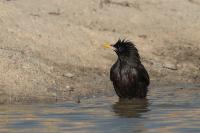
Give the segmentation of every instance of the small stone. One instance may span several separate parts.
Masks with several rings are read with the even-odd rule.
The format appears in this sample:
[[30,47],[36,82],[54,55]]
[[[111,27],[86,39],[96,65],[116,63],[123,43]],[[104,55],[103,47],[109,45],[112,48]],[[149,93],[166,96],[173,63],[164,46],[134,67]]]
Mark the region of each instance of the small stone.
[[56,93],[52,93],[52,96],[56,97],[58,95]]
[[70,78],[74,77],[74,74],[70,73],[64,73],[63,76],[66,77]]
[[174,64],[167,62],[169,63],[165,63],[163,66],[163,68],[169,69],[172,70],[177,70],[178,69],[176,64]]
[[67,84],[66,89],[70,89],[70,85],[69,87]]
[[148,38],[147,37],[147,35],[143,34],[137,36],[144,39]]
[[74,91],[74,88],[70,86],[66,86],[66,89],[69,91]]

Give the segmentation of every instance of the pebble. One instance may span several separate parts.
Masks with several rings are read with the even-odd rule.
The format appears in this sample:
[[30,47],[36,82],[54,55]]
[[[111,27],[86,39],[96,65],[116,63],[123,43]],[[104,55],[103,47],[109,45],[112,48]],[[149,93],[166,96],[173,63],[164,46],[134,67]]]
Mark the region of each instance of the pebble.
[[177,70],[178,69],[176,64],[174,64],[167,62],[169,63],[165,63],[163,67],[169,69],[173,70]]
[[66,77],[70,78],[74,77],[74,74],[70,73],[64,73],[63,76]]

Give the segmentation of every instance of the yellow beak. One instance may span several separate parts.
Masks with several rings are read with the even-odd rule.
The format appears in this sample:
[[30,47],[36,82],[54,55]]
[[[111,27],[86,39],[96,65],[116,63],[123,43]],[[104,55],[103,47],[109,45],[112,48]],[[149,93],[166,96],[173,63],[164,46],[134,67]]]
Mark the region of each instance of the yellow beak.
[[105,43],[102,45],[106,48],[112,48],[111,44],[107,43]]

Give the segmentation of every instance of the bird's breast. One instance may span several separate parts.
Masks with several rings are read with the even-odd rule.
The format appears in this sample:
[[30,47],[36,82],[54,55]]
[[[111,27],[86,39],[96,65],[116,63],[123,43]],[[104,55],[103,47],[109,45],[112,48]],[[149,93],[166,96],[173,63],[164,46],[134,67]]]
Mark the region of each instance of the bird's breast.
[[126,65],[117,65],[119,66],[115,66],[112,70],[111,68],[111,75],[112,79],[111,79],[118,87],[122,88],[126,88],[134,85],[136,81],[136,77],[137,73],[136,70],[131,67],[132,66]]

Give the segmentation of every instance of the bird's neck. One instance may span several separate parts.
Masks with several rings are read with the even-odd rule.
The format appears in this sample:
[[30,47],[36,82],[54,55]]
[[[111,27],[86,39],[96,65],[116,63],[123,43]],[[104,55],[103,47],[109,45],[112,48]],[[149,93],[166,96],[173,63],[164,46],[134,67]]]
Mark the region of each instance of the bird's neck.
[[136,65],[141,64],[140,58],[138,54],[130,53],[128,56],[124,55],[126,56],[122,55],[118,56],[118,61],[123,64],[125,64]]

